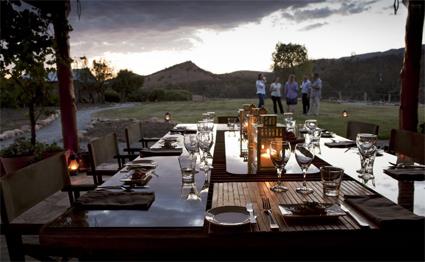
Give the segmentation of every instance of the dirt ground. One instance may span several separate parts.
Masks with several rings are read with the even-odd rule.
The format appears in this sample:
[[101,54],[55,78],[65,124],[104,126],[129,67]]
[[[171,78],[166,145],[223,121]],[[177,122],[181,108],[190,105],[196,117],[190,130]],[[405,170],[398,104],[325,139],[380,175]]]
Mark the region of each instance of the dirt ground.
[[[120,142],[125,142],[125,138],[124,131],[126,127],[137,122],[134,120],[104,120],[94,122],[84,135],[82,139],[84,141],[88,141],[96,137],[98,137],[114,132],[117,134],[118,140]],[[148,121],[142,121],[142,126],[143,136],[148,137],[161,137],[167,133],[177,123],[171,122],[164,122],[152,121],[146,120]]]

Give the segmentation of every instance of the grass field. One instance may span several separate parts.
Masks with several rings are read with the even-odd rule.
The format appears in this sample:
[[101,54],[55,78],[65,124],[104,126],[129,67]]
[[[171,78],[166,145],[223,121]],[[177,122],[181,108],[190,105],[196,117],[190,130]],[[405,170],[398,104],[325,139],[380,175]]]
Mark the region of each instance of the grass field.
[[[341,104],[337,103],[321,102],[320,116],[306,116],[302,115],[302,104],[298,103],[295,114],[296,123],[302,123],[307,119],[313,118],[318,120],[319,126],[333,131],[338,134],[345,136],[346,130],[346,122],[349,120],[354,120],[378,124],[380,126],[379,139],[389,139],[390,129],[398,127],[398,113],[399,107],[390,105],[370,105],[351,103]],[[179,123],[186,123],[195,122],[201,119],[201,113],[208,111],[215,111],[217,116],[223,115],[237,115],[237,110],[243,103],[257,103],[257,99],[225,99],[221,100],[212,100],[200,102],[168,102],[144,103],[131,108],[108,110],[97,113],[96,116],[107,118],[134,118],[144,120],[154,116],[162,119],[166,112],[170,112],[173,120]],[[419,123],[425,122],[424,106],[420,106],[419,111]],[[272,113],[272,103],[269,98],[266,102],[266,108]],[[342,118],[341,114],[343,110],[349,111],[349,118]]]

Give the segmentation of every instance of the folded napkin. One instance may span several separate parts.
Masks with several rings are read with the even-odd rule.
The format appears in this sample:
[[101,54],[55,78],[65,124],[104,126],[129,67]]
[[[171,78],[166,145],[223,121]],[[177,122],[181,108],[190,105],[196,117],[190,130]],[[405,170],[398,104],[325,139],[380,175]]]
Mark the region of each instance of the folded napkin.
[[82,208],[87,209],[101,209],[105,210],[128,209],[145,210],[149,209],[155,198],[154,192],[115,192],[104,190],[99,190],[95,191],[91,191],[82,196],[76,201],[75,205]]
[[362,195],[364,196],[344,195],[345,201],[347,203],[366,217],[378,225],[382,229],[400,229],[404,230],[406,229],[423,230],[424,224],[424,217],[413,214],[412,212],[404,208],[381,196],[375,195]]
[[397,180],[420,181],[425,180],[425,169],[423,168],[392,168],[384,170],[384,174],[385,173]]
[[177,127],[179,128],[174,128],[170,130],[170,133],[173,134],[196,134],[198,130],[188,129],[185,127]]
[[352,147],[356,146],[356,143],[354,141],[348,140],[346,141],[330,142],[325,143],[325,145],[331,148],[345,148]]
[[323,138],[332,138],[333,136],[334,135],[330,132],[327,131],[323,132],[321,134],[322,139]]
[[149,149],[144,149],[140,150],[140,153],[141,157],[154,156],[178,156],[182,154],[182,148],[174,148],[170,149],[158,148],[153,148]]

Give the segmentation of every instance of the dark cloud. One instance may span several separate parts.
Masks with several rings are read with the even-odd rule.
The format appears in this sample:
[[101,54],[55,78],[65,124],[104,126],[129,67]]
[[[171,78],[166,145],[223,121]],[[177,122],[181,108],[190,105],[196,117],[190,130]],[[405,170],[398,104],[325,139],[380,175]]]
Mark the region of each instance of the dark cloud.
[[318,28],[328,24],[327,22],[322,22],[324,23],[316,23],[308,25],[300,29],[302,31],[306,31]]
[[287,18],[296,21],[302,21],[313,19],[325,18],[335,13],[344,14],[352,14],[367,10],[369,4],[360,3],[352,1],[337,2],[337,8],[322,7],[318,8],[312,8],[316,4],[326,2],[322,0],[236,0],[231,1],[223,0],[171,1],[156,0],[146,1],[81,0],[81,15],[78,19],[76,1],[71,1],[73,10],[70,16],[70,21],[74,30],[71,34],[71,40],[73,53],[90,56],[99,55],[107,51],[124,52],[135,52],[156,50],[185,49],[192,47],[193,43],[201,40],[196,38],[194,32],[198,29],[212,29],[219,30],[232,28],[244,23],[253,22],[258,22],[264,17],[279,10],[283,14],[287,14]]
[[372,4],[376,2],[376,0],[366,1],[341,1],[331,2],[333,7],[325,6],[327,7],[303,8],[299,8],[295,9],[291,7],[287,10],[282,12],[282,17],[296,22],[300,22],[308,20],[321,19],[326,18],[333,15],[350,15],[360,13],[366,11],[370,9]]

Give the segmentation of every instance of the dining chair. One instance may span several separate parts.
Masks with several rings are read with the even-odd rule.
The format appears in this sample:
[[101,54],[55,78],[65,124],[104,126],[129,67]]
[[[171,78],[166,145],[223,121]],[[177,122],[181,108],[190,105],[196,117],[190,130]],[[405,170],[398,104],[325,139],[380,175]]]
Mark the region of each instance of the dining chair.
[[138,152],[143,148],[141,143],[139,146],[138,143],[140,143],[142,131],[142,125],[139,121],[139,123],[135,123],[125,128],[125,134],[126,148],[124,148],[124,151],[130,155],[134,155],[134,158],[137,157]]
[[425,164],[425,135],[420,133],[413,132],[408,130],[392,129],[391,132],[389,146],[389,152],[397,154],[401,154],[410,157],[414,161],[418,163]]
[[347,123],[346,136],[348,139],[353,140],[355,141],[358,133],[369,133],[373,134],[378,135],[379,129],[379,125],[364,122],[354,121],[348,121]]
[[233,118],[237,121],[235,122],[239,122],[239,120],[238,116],[218,116],[217,118],[217,122],[220,124],[228,124],[229,118]]
[[38,235],[40,228],[46,223],[65,212],[68,206],[55,205],[55,208],[43,209],[42,213],[31,208],[36,206],[56,193],[60,191],[67,191],[72,205],[73,201],[72,196],[68,191],[71,184],[64,153],[62,152],[35,163],[29,165],[12,173],[10,173],[0,178],[1,227],[1,231],[5,236],[11,262],[12,261],[23,261],[26,255],[42,260],[48,260],[46,251],[37,243],[24,243],[22,236]]
[[[134,154],[141,150],[142,148],[146,148],[149,147],[149,143],[154,143],[161,139],[158,137],[148,137],[144,136],[143,127],[142,123],[138,121],[138,123],[133,124],[125,128],[126,148],[123,150],[130,154]],[[140,141],[141,145],[137,147],[137,145]]]
[[111,133],[102,137],[92,140],[88,145],[88,150],[90,158],[90,170],[88,170],[88,174],[93,176],[94,184],[97,185],[103,183],[103,176],[112,176],[121,169],[126,160],[130,158],[130,156],[120,154],[119,151],[117,137],[115,133]]

